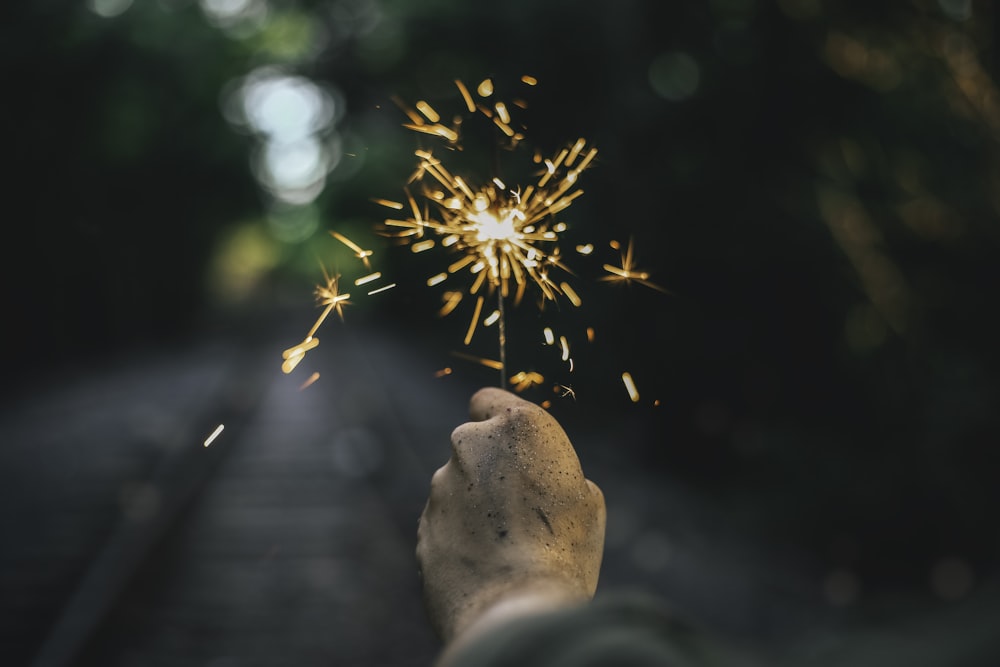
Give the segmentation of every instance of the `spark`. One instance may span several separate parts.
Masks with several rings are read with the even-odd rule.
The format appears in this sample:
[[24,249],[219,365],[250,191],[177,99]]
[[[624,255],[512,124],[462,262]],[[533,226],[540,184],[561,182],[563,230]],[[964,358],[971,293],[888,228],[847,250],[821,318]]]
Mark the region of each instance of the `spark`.
[[441,116],[425,101],[421,100],[416,103],[416,107],[430,122],[435,123],[439,122]]
[[621,377],[631,400],[634,404],[640,401],[640,396],[633,379],[630,373],[626,371],[622,373]]
[[445,367],[435,372],[434,376],[437,378],[443,377],[452,374],[453,370],[449,367]]
[[567,298],[573,306],[578,307],[582,304],[582,300],[572,287],[564,281],[560,286]]
[[304,358],[307,351],[316,347],[319,343],[319,339],[309,335],[302,342],[294,346],[283,351],[282,356],[284,360],[282,367],[282,371],[287,374],[291,372]]
[[370,269],[370,265],[369,258],[373,255],[373,251],[369,250],[365,250],[343,235],[335,231],[331,231],[330,234],[336,239],[355,252],[356,256],[363,261],[366,268]]
[[503,366],[500,361],[477,356],[457,351],[452,351],[453,356],[473,362],[494,370],[503,370]]
[[296,356],[303,356],[305,352],[316,347],[319,343],[319,339],[311,336],[306,338],[303,342],[296,345],[283,351],[282,356],[285,359],[289,359]]
[[347,300],[352,296],[348,293],[339,293],[339,286],[340,275],[328,276],[324,270],[325,284],[316,286],[315,293],[318,304],[325,306],[324,310],[317,319],[311,330],[307,334],[306,338],[312,337],[325,320],[330,312],[336,312],[343,322],[343,306],[351,303]]
[[404,204],[395,201],[383,199],[376,198],[372,200],[375,203],[388,208],[396,210],[404,210]]
[[472,316],[464,341],[465,345],[468,346],[472,339],[484,301],[484,297],[479,296],[477,300],[473,316]]
[[220,423],[214,430],[205,440],[203,444],[205,448],[209,447],[222,432],[224,429],[224,424]]
[[307,380],[300,385],[299,390],[300,392],[310,386],[318,380],[320,379],[320,372],[313,372]]
[[576,392],[571,386],[565,385],[560,384],[554,387],[554,391],[559,392],[561,391],[561,398],[571,397],[575,402],[576,398]]
[[[621,267],[609,264],[603,264],[604,270],[610,274],[599,279],[603,281],[628,284],[634,282],[669,295],[668,290],[650,281],[650,274],[645,271],[638,270],[635,263],[633,238],[630,238],[627,248],[621,255]],[[621,247],[617,241],[612,241],[611,246],[620,251]]]
[[447,291],[442,297],[444,304],[439,312],[439,316],[444,316],[452,312],[456,308],[463,298],[463,293],[459,291]]
[[306,352],[318,346],[319,340],[315,335],[317,331],[331,312],[336,312],[343,322],[343,307],[350,304],[350,293],[340,293],[339,288],[340,275],[336,274],[332,276],[327,273],[325,268],[321,266],[325,281],[323,285],[316,285],[315,294],[318,304],[325,307],[314,323],[302,342],[282,352],[282,356],[284,360],[281,367],[285,374],[291,373],[304,358]]
[[372,295],[380,293],[396,287],[396,283],[392,283],[372,290],[367,293],[368,295]]
[[532,371],[527,372],[521,371],[510,378],[510,384],[516,392],[520,393],[533,386],[540,385],[545,382],[544,377],[539,373]]
[[468,90],[462,81],[456,79],[455,83],[459,90],[466,104],[467,110],[471,113],[475,112],[476,108],[475,104]]

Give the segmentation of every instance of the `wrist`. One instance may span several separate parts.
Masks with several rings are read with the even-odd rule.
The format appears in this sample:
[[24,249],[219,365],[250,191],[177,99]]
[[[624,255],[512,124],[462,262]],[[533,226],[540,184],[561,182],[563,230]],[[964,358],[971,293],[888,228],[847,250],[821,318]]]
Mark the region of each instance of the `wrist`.
[[452,656],[481,637],[487,635],[508,623],[535,615],[540,615],[586,603],[591,599],[592,594],[568,582],[558,581],[547,581],[483,595],[477,604],[470,606],[465,614],[456,620],[450,636],[445,638],[446,646],[437,667],[447,667]]

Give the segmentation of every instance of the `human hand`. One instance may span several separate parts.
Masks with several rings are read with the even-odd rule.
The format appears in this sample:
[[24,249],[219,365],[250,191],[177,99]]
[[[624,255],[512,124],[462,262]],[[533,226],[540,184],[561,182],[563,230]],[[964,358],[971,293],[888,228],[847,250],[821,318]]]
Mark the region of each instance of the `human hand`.
[[477,631],[494,622],[525,613],[552,609],[589,600],[595,592],[602,557],[606,514],[602,491],[584,476],[575,452],[563,429],[543,408],[497,388],[485,388],[475,393],[470,402],[470,422],[458,426],[451,435],[452,457],[433,476],[429,497],[418,526],[417,559],[421,569],[425,601],[434,628],[447,645],[474,626]]

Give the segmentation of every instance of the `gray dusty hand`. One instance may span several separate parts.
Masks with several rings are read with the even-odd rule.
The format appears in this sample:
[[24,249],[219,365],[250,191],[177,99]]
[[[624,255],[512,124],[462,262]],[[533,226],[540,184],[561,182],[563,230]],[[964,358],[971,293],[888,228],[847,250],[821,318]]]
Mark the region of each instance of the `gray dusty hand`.
[[517,599],[528,601],[517,606],[524,610],[550,608],[589,600],[595,592],[602,557],[606,514],[601,489],[584,477],[576,453],[560,425],[543,408],[500,389],[488,388],[476,392],[470,402],[471,422],[460,425],[451,433],[452,457],[433,477],[429,497],[419,523],[417,555],[422,574],[425,600],[433,626],[447,644],[480,617]]

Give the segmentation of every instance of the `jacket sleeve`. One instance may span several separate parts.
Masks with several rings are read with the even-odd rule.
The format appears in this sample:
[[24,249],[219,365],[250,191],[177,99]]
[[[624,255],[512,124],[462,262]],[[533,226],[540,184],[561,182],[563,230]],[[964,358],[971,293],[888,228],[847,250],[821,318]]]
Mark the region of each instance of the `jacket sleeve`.
[[516,620],[465,647],[449,661],[450,667],[587,667],[712,667],[717,664],[703,640],[673,617],[660,602],[642,594],[618,594],[575,608]]

